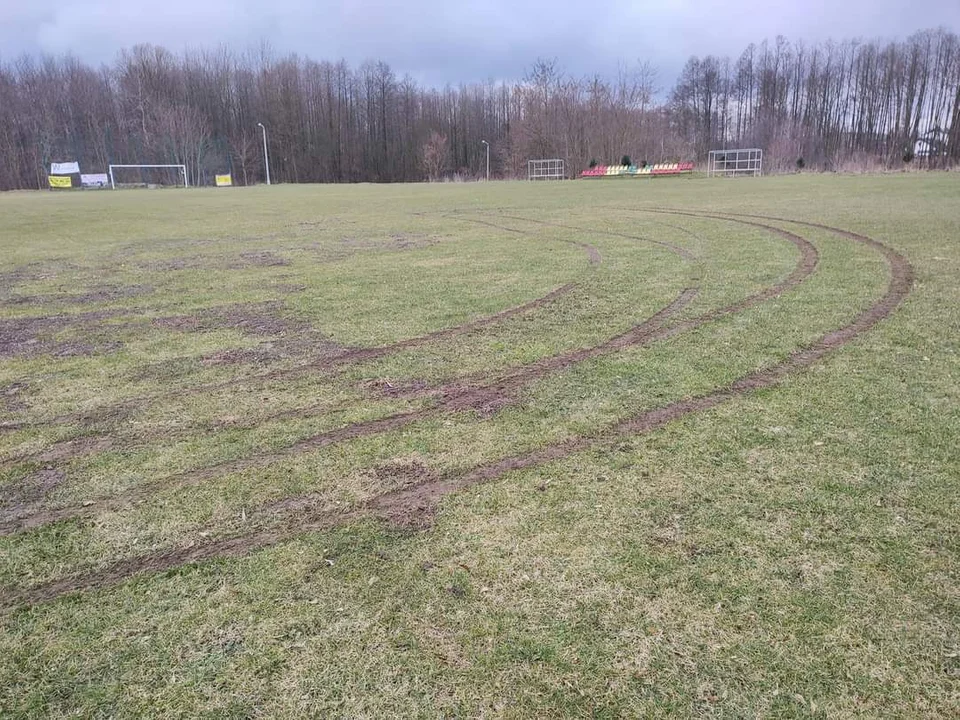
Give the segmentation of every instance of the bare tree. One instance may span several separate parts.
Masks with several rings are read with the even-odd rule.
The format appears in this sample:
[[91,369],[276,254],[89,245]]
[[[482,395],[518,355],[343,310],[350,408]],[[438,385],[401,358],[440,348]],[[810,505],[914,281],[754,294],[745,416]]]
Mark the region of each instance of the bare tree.
[[355,69],[343,62],[317,62],[294,55],[279,57],[266,45],[239,55],[225,49],[174,54],[160,47],[142,44],[120,53],[115,64],[96,70],[70,57],[22,58],[0,65],[0,189],[45,186],[48,162],[68,158],[96,171],[111,163],[181,162],[189,166],[193,181],[212,180],[211,174],[231,168],[247,183],[263,172],[257,122],[270,127],[272,174],[282,182],[406,181],[439,176],[451,170],[478,176],[484,161],[481,139],[491,142],[493,175],[523,175],[528,158],[563,157],[572,173],[591,162],[615,163],[625,154],[639,161],[692,160],[727,144],[764,147],[771,168],[790,169],[801,155],[807,168],[834,168],[850,160],[898,166],[922,145],[925,166],[960,162],[960,41],[954,33],[940,29],[919,32],[902,41],[789,42],[782,37],[748,46],[735,62],[719,57],[690,58],[672,87],[658,101],[657,70],[645,62],[621,66],[614,77],[568,75],[555,60],[537,60],[521,82],[483,83],[441,88],[422,87],[409,77],[399,78],[387,64],[373,61]]
[[429,136],[422,149],[422,161],[428,180],[433,181],[440,179],[448,166],[449,160],[449,143],[447,137],[435,131],[431,131]]

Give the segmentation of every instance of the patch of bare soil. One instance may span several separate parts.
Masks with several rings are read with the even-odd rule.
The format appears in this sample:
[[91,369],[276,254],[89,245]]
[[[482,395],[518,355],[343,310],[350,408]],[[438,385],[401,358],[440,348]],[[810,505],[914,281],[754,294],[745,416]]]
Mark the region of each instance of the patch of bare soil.
[[101,286],[80,294],[56,293],[12,296],[5,301],[6,305],[40,304],[55,305],[65,307],[88,304],[103,303],[143,296],[154,291],[154,287],[143,285],[133,286]]
[[224,329],[236,329],[247,335],[264,336],[276,336],[304,329],[304,325],[282,317],[283,304],[279,302],[264,302],[262,303],[247,303],[228,305],[204,309],[193,315],[184,315],[155,318],[154,324],[165,328],[183,331],[194,332]]
[[245,335],[272,339],[256,348],[236,348],[220,351],[202,359],[205,364],[231,364],[251,362],[258,364],[288,357],[299,357],[306,354],[316,357],[336,356],[344,352],[344,348],[331,341],[308,323],[284,316],[284,303],[277,301],[237,304],[206,309],[192,315],[184,315],[156,318],[153,323],[164,328],[186,332],[201,332],[222,329],[238,330]]
[[200,256],[190,257],[167,258],[163,259],[139,262],[137,266],[142,269],[161,272],[191,269],[201,269],[205,268],[214,269],[222,269],[215,266],[211,267],[205,263],[204,258]]
[[110,449],[113,444],[112,438],[97,436],[88,436],[59,442],[48,447],[30,458],[45,463],[60,462],[98,453]]
[[[54,465],[109,449],[113,443],[112,438],[105,436],[86,436],[78,438],[57,442],[40,451],[36,452],[9,457],[0,462],[0,468],[7,468],[26,462],[35,462],[49,465],[48,469],[52,471],[56,469]],[[4,517],[4,513],[0,512],[0,517]]]
[[271,251],[252,251],[250,252],[241,252],[238,259],[230,262],[226,265],[227,269],[241,269],[251,267],[270,267],[287,266],[291,264],[289,260]]
[[22,267],[11,270],[0,271],[0,289],[8,291],[16,286],[32,279],[32,273],[27,267]]
[[[398,459],[389,463],[378,465],[366,471],[370,476],[372,484],[376,487],[388,486],[394,488],[385,493],[381,492],[377,497],[388,495],[393,496],[398,493],[408,492],[411,499],[417,496],[416,489],[434,485],[442,481],[442,477],[436,472],[421,461],[414,459]],[[423,529],[431,524],[436,508],[436,503],[419,503],[412,501],[400,511],[400,507],[391,507],[387,516],[389,520],[398,526],[415,529]],[[411,511],[414,505],[416,511]]]
[[429,394],[431,387],[429,383],[425,380],[420,379],[392,382],[382,378],[378,378],[362,383],[363,387],[381,396],[394,398],[399,397],[414,397]]
[[192,356],[178,356],[155,361],[146,362],[131,369],[129,376],[131,380],[136,382],[149,381],[159,381],[164,382],[182,379],[186,375],[196,370],[196,358]]
[[140,262],[137,266],[143,269],[155,271],[172,271],[201,269],[214,270],[235,270],[259,267],[279,267],[291,265],[290,260],[271,250],[243,251],[235,255],[219,256],[205,255],[167,258]]
[[437,238],[418,233],[409,234],[401,233],[395,233],[390,236],[391,246],[397,249],[405,250],[407,249],[427,247],[439,243]]
[[107,302],[144,296],[154,292],[154,287],[146,285],[134,285],[130,286],[103,286],[78,295],[64,295],[62,302],[69,304],[87,304]]
[[303,325],[287,320],[279,314],[283,310],[282,302],[264,302],[262,303],[247,303],[228,305],[204,309],[193,315],[166,316],[154,319],[154,324],[164,328],[189,332],[196,332],[223,329],[236,329],[247,335],[272,336],[282,335],[302,329]]
[[74,265],[62,258],[54,258],[39,262],[35,262],[8,270],[0,271],[0,296],[9,292],[19,285],[30,282],[45,280],[57,277],[62,271],[76,269]]
[[48,447],[34,456],[36,460],[45,463],[59,462],[93,454],[110,449],[113,443],[110,437],[88,436],[59,442]]
[[35,509],[46,495],[66,479],[63,472],[52,467],[45,467],[17,480],[0,486],[0,508],[4,512],[23,512]]
[[23,398],[24,393],[29,389],[25,383],[17,382],[0,385],[0,409],[9,412],[15,412],[21,410],[26,409],[27,405]]
[[284,357],[284,355],[271,347],[258,347],[256,348],[232,348],[220,351],[203,357],[200,362],[205,365],[233,365],[237,364],[254,365],[266,365]]
[[[111,338],[111,333],[107,332],[102,321],[123,313],[123,311],[100,311],[68,315],[0,319],[0,357],[33,357],[44,354],[56,357],[65,357],[114,351],[120,347],[120,343]],[[85,339],[65,339],[54,337],[69,330]]]

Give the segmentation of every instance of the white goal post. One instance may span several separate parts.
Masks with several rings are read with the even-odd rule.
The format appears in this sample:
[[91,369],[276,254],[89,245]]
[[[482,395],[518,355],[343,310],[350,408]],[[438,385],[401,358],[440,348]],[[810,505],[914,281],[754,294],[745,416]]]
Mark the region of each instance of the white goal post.
[[565,179],[565,170],[564,159],[534,159],[528,160],[528,180],[561,180]]
[[116,185],[114,169],[140,169],[175,168],[179,170],[178,177],[182,179],[183,187],[189,187],[186,165],[182,164],[111,164],[109,167],[109,174],[112,189],[116,189]]
[[762,170],[763,150],[758,148],[750,148],[746,149],[714,150],[709,153],[707,170],[708,178],[719,175],[732,177],[743,175],[762,176]]

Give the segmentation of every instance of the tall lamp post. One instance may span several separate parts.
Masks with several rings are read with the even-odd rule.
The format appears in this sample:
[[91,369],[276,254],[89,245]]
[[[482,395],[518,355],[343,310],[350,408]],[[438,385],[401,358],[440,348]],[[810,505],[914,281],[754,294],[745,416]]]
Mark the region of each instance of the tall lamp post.
[[489,143],[485,140],[481,140],[481,143],[485,145],[486,149],[486,181],[489,181],[490,167],[490,147]]
[[256,124],[262,129],[264,159],[266,172],[266,183],[269,187],[271,185],[269,161],[267,142],[267,136],[265,127],[260,121]]

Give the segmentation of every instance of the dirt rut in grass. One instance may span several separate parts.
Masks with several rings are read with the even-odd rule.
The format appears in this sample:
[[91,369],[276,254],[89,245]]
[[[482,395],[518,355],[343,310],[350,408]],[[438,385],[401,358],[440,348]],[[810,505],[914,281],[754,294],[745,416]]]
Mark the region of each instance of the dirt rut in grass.
[[695,215],[715,219],[720,219],[760,228],[785,239],[798,249],[800,256],[794,268],[788,276],[779,282],[734,303],[686,320],[667,326],[661,322],[692,301],[698,292],[696,288],[686,288],[678,298],[647,321],[596,346],[561,355],[546,358],[507,374],[502,380],[480,387],[475,387],[476,383],[483,382],[483,376],[476,376],[433,387],[418,386],[390,388],[385,394],[404,397],[470,397],[469,392],[473,387],[473,393],[492,392],[499,384],[505,393],[532,377],[540,377],[588,359],[635,346],[641,346],[665,339],[696,328],[708,322],[739,312],[773,298],[801,283],[815,271],[819,260],[819,254],[811,243],[798,235],[770,225],[714,215]]
[[698,290],[691,288],[684,290],[674,301],[640,324],[596,346],[554,356],[516,369],[492,381],[487,379],[480,384],[450,384],[434,391],[434,405],[346,426],[307,438],[279,451],[240,459],[149,481],[114,495],[89,499],[82,504],[25,513],[15,507],[0,511],[0,537],[68,519],[88,517],[137,505],[162,488],[192,486],[224,475],[269,465],[279,460],[357,438],[389,432],[440,413],[473,410],[486,417],[515,401],[517,392],[525,385],[577,363],[634,346],[647,345],[697,327],[725,315],[737,312],[779,295],[800,283],[815,271],[819,256],[814,246],[802,237],[776,227],[745,220],[721,218],[731,222],[763,228],[795,245],[801,254],[790,274],[780,282],[730,305],[673,325],[664,322],[692,301]]
[[704,411],[755,390],[774,386],[789,374],[802,370],[876,325],[879,321],[891,314],[909,293],[913,283],[913,270],[906,258],[884,244],[860,234],[823,225],[805,224],[827,230],[875,249],[885,257],[891,271],[886,293],[846,326],[825,334],[813,343],[790,354],[784,361],[766,369],[748,374],[722,389],[627,418],[591,436],[574,437],[548,447],[481,465],[463,473],[425,481],[378,497],[349,512],[311,514],[299,505],[297,517],[277,517],[270,526],[249,534],[225,538],[187,548],[180,548],[121,561],[102,570],[69,576],[23,590],[2,593],[0,603],[8,607],[43,602],[70,592],[113,585],[140,573],[162,570],[217,557],[237,557],[311,531],[324,529],[372,515],[403,524],[416,524],[416,518],[432,511],[443,496],[476,484],[499,478],[505,473],[560,459],[577,452],[652,431],[686,415]]
[[[346,513],[309,513],[309,497],[290,506],[296,508],[296,519],[283,514],[273,518],[269,526],[249,534],[216,540],[185,548],[180,548],[122,561],[100,571],[69,576],[22,591],[12,591],[0,595],[0,603],[8,606],[42,601],[73,591],[113,584],[136,574],[173,567],[210,558],[239,556],[305,532],[330,527],[371,514],[404,524],[418,525],[444,495],[474,484],[490,480],[512,471],[555,460],[624,435],[648,432],[686,414],[707,409],[753,389],[775,384],[783,375],[810,364],[830,350],[869,328],[892,310],[909,291],[912,278],[910,266],[902,256],[869,238],[848,234],[884,251],[893,271],[890,287],[885,297],[845,328],[828,334],[811,347],[794,353],[783,363],[765,371],[748,375],[725,389],[638,415],[592,436],[575,437],[542,449],[488,463],[461,474],[438,478],[430,475],[423,481],[377,497]],[[797,270],[809,264],[808,275],[816,266],[815,249],[812,260],[801,251],[801,261],[786,282],[797,283]],[[768,296],[766,291],[756,297]]]
[[482,414],[488,414],[513,401],[516,393],[521,387],[560,369],[593,357],[626,347],[628,343],[638,345],[656,332],[668,318],[686,306],[698,294],[694,288],[682,292],[673,302],[630,330],[598,346],[551,357],[542,362],[522,367],[511,374],[481,386],[465,386],[449,390],[431,406],[345,426],[307,438],[279,451],[257,455],[156,479],[136,486],[117,494],[88,500],[83,504],[26,513],[17,507],[0,508],[0,536],[6,535],[68,519],[92,516],[105,511],[113,511],[137,505],[162,488],[192,486],[220,476],[266,466],[283,459],[357,438],[385,433],[444,412],[454,412],[473,409]]

